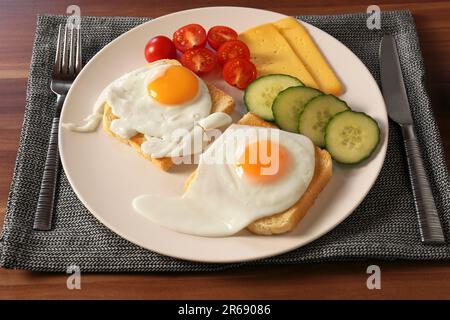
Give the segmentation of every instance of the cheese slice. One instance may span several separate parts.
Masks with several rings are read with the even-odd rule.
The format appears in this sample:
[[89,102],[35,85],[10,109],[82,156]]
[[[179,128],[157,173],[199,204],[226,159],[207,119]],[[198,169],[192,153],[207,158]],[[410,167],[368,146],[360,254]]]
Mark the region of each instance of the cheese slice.
[[313,77],[323,92],[338,95],[343,94],[343,86],[333,71],[307,31],[297,20],[292,17],[288,17],[273,23],[274,26],[287,41],[290,45],[298,57],[302,60],[309,72]]
[[285,74],[293,76],[301,80],[307,86],[315,88],[320,88],[305,66],[286,40],[272,24],[265,24],[250,29],[240,34],[239,39],[243,41],[249,48],[252,62],[255,64],[259,76],[270,74]]

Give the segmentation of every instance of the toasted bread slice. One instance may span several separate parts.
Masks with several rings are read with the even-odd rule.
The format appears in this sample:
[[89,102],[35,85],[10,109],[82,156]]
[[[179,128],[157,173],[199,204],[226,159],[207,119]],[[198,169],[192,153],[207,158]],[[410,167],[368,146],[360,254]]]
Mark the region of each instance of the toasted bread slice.
[[[108,134],[117,139],[132,146],[140,154],[159,168],[167,172],[172,167],[173,163],[172,159],[168,157],[162,158],[153,158],[150,156],[143,153],[140,147],[143,142],[145,142],[145,138],[143,134],[139,133],[129,139],[122,138],[110,130],[111,122],[117,118],[119,118],[112,113],[112,108],[105,102],[103,117],[103,128]],[[235,105],[234,99],[221,90],[216,87],[212,84],[207,83],[208,90],[211,97],[212,105],[211,113],[218,112],[222,112],[230,114],[234,109]],[[167,63],[175,65],[180,63],[177,60],[166,60]]]
[[[331,178],[332,174],[332,160],[330,155],[327,151],[316,147],[315,150],[315,171],[312,179],[306,191],[298,201],[292,207],[285,211],[274,215],[256,220],[247,227],[248,230],[256,234],[263,235],[270,235],[286,233],[294,229],[310,208],[319,194]],[[252,113],[246,113],[237,124],[272,128],[276,128],[276,126],[263,120]],[[189,187],[190,183],[195,179],[196,171],[194,171],[185,183],[185,190]]]

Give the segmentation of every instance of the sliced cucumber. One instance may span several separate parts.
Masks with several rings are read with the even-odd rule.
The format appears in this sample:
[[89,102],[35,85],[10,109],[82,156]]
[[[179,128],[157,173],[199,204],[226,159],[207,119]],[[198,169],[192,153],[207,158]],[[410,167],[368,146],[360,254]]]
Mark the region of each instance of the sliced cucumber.
[[274,117],[272,111],[272,104],[279,92],[289,87],[298,86],[303,86],[302,82],[296,78],[285,74],[272,74],[270,75],[262,76],[251,83],[244,92],[244,102],[248,111],[254,113],[265,120],[273,121]]
[[281,129],[292,132],[298,132],[298,126],[300,113],[303,111],[305,105],[313,98],[323,94],[321,91],[313,88],[301,86],[290,87],[280,92],[275,99],[272,106],[273,115],[276,123]]
[[316,146],[323,147],[324,145],[324,129],[330,118],[336,114],[345,110],[350,109],[345,102],[332,95],[321,95],[312,99],[305,105],[304,109],[299,118],[298,129],[301,134],[305,135],[311,139]]
[[333,158],[338,162],[346,164],[354,164],[359,163],[366,159],[373,153],[380,141],[380,130],[378,124],[373,118],[362,112],[344,111],[331,118],[325,129],[325,142],[326,148]]

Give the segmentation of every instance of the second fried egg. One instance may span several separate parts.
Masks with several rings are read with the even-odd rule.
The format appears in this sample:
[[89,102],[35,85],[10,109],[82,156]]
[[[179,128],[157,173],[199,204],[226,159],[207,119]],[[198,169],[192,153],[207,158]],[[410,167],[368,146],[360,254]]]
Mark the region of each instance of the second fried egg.
[[182,197],[164,197],[160,195],[145,195],[137,197],[133,202],[134,209],[155,223],[178,232],[201,236],[229,236],[239,231],[258,219],[284,211],[297,202],[307,189],[313,177],[315,165],[314,145],[306,136],[282,131],[277,129],[232,125],[201,155],[196,176]]

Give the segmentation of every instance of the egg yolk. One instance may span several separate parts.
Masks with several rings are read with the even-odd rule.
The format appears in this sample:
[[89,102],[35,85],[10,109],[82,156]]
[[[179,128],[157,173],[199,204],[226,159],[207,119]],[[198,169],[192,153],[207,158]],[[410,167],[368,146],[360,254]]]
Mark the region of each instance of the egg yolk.
[[291,162],[291,158],[290,154],[286,148],[279,144],[269,140],[263,140],[247,145],[237,164],[238,173],[242,174],[254,182],[261,183],[270,183],[276,181],[286,174]]
[[196,97],[199,87],[198,79],[196,77],[190,70],[182,66],[170,66],[163,75],[152,81],[148,86],[148,91],[151,97],[152,97],[159,102],[166,105],[173,106],[187,102]]

